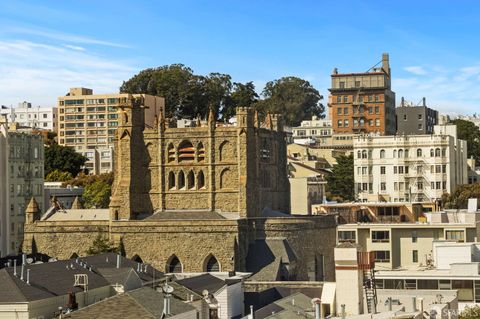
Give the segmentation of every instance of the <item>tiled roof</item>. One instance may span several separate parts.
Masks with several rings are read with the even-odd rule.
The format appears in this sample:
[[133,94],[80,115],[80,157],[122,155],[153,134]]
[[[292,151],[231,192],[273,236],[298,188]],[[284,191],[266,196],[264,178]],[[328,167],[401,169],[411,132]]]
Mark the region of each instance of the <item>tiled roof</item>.
[[183,279],[177,281],[177,284],[184,286],[190,290],[200,295],[202,295],[203,290],[207,290],[210,293],[214,294],[219,290],[226,285],[225,281],[207,273],[208,274],[201,274],[203,275]]

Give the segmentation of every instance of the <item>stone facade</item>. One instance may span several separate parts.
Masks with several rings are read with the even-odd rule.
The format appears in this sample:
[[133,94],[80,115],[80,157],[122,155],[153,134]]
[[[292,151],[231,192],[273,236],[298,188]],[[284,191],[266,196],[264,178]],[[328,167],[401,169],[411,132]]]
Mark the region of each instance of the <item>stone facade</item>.
[[75,254],[82,256],[99,233],[106,235],[113,244],[122,246],[127,257],[145,262],[167,272],[172,270],[188,272],[208,271],[207,264],[215,260],[221,271],[246,271],[246,261],[248,250],[254,242],[268,238],[286,238],[300,259],[295,266],[295,276],[298,280],[319,279],[333,280],[333,248],[335,244],[335,221],[333,216],[295,217],[273,211],[289,212],[289,185],[287,176],[286,145],[280,116],[267,115],[265,123],[260,123],[252,108],[237,108],[237,125],[217,124],[212,113],[207,122],[195,127],[179,128],[170,127],[161,112],[155,127],[145,128],[143,124],[143,108],[133,101],[132,107],[119,110],[120,117],[116,150],[115,182],[110,207],[110,219],[103,221],[70,221],[56,222],[32,217],[25,227],[24,250],[41,252],[59,258],[68,258]]

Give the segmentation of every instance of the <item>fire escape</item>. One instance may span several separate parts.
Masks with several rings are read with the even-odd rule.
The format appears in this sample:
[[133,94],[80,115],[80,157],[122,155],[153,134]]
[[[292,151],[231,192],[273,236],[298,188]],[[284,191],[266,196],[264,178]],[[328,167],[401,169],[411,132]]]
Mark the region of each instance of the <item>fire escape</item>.
[[375,278],[375,261],[374,252],[358,252],[358,261],[359,267],[363,273],[363,286],[365,293],[366,302],[367,308],[368,313],[372,313],[372,314],[377,312],[377,296]]
[[356,133],[365,133],[366,131],[366,119],[364,115],[365,111],[365,105],[363,101],[363,95],[361,98],[360,94],[362,90],[361,86],[357,91],[353,98],[352,109],[353,107],[353,112],[352,116],[353,120],[352,126],[353,124],[353,132]]

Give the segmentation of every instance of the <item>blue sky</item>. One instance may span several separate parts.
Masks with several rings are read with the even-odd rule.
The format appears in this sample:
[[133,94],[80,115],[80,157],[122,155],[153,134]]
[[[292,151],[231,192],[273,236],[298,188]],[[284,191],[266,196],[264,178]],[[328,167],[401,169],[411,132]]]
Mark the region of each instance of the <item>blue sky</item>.
[[340,72],[362,72],[380,61],[382,52],[389,52],[393,77],[393,89],[397,94],[397,105],[402,95],[417,104],[426,95],[428,104],[443,112],[470,114],[480,111],[480,62],[478,33],[480,29],[480,3],[473,1],[283,1],[276,0],[236,1],[97,1],[84,0],[70,1],[18,1],[0,0],[0,104],[13,105],[26,99],[36,105],[54,105],[58,96],[66,93],[71,86],[87,86],[99,93],[117,92],[121,83],[144,68],[182,62],[199,74],[218,72],[230,74],[235,82],[254,81],[259,92],[267,81],[291,75],[308,79],[326,98],[332,69],[337,66]]

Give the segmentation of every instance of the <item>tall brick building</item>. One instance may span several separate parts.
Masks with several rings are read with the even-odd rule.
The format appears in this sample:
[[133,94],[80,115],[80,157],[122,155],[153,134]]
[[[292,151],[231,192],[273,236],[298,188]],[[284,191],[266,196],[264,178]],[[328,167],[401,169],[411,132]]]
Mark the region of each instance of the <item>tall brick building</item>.
[[68,258],[73,255],[83,256],[99,234],[103,234],[113,243],[122,247],[127,257],[148,263],[167,272],[228,271],[247,271],[255,273],[256,280],[333,280],[333,248],[335,244],[335,221],[333,216],[295,216],[289,214],[289,185],[287,177],[286,142],[281,115],[268,115],[262,124],[252,108],[237,107],[236,125],[215,122],[213,112],[207,121],[200,122],[194,127],[174,128],[164,116],[163,108],[156,110],[156,123],[151,128],[145,125],[144,116],[147,111],[142,99],[131,96],[127,103],[118,106],[119,122],[115,145],[115,175],[109,215],[99,210],[53,210],[42,216],[32,211],[25,226],[24,252],[36,251],[58,258]]
[[360,73],[341,73],[335,68],[331,76],[332,81],[328,105],[334,133],[376,133],[382,135],[391,135],[395,134],[395,93],[391,89],[391,73],[388,54],[384,53],[382,56],[381,66],[372,68],[366,72]]

